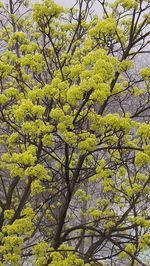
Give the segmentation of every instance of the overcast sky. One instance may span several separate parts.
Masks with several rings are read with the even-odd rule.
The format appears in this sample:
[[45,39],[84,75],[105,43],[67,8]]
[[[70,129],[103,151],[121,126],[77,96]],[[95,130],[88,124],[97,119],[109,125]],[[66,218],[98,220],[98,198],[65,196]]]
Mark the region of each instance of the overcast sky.
[[75,2],[74,0],[56,0],[54,1],[61,5],[63,5],[67,7],[71,7]]

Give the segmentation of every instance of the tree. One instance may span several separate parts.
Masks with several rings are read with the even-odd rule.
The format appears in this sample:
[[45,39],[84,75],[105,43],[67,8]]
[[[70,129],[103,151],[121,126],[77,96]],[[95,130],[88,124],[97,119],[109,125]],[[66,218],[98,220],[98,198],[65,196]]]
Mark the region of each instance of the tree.
[[1,48],[0,65],[0,118],[1,124],[0,131],[1,155],[0,170],[1,194],[0,205],[0,237],[1,241],[0,252],[0,265],[22,265],[26,262],[32,265],[105,265],[116,265],[124,260],[131,265],[147,265],[140,257],[143,251],[148,250],[150,243],[150,218],[149,214],[150,186],[150,126],[149,122],[150,112],[150,69],[146,66],[139,70],[138,66],[143,54],[149,55],[150,14],[150,0],[117,0],[110,4],[105,1],[97,0],[103,13],[101,18],[92,14],[92,7],[95,1],[77,0],[75,6],[69,10],[58,5],[51,0],[43,0],[41,4],[35,3],[32,9],[28,9],[26,0],[9,0],[8,5],[0,3],[1,28],[0,33]]

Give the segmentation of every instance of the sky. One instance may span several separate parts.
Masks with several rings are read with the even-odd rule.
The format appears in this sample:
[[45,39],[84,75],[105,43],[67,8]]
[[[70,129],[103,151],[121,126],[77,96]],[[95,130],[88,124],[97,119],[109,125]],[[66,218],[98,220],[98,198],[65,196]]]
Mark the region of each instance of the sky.
[[55,0],[55,2],[59,4],[67,7],[71,7],[75,2],[74,0]]

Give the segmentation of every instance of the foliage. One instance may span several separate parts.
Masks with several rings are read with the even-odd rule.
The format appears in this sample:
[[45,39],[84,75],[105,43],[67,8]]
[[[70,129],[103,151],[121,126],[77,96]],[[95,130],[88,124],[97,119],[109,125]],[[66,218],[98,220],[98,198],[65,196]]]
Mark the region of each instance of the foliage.
[[1,46],[0,57],[0,140],[1,150],[0,173],[0,261],[0,265],[25,265],[26,262],[38,266],[51,265],[70,266],[109,265],[125,259],[133,265],[146,265],[140,258],[143,251],[147,251],[150,245],[150,220],[149,211],[150,189],[150,127],[149,122],[150,112],[150,70],[147,65],[140,65],[141,54],[148,54],[149,20],[150,0],[117,0],[110,4],[104,1],[96,0],[103,12],[101,17],[92,14],[93,1],[78,0],[72,9],[66,9],[58,5],[52,0],[44,0],[40,3],[35,3],[32,8],[28,10],[28,2],[24,0],[9,0],[9,5],[0,4],[0,42]]

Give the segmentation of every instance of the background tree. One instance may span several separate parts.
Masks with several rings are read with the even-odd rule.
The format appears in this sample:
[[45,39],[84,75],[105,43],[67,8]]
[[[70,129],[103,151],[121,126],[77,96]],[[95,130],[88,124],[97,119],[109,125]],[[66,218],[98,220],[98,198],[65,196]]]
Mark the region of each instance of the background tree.
[[105,265],[116,265],[120,261],[124,260],[131,265],[146,265],[139,255],[148,249],[150,244],[150,218],[149,213],[150,171],[149,167],[150,159],[150,126],[149,121],[150,111],[150,68],[138,69],[136,56],[149,53],[149,39],[150,5],[149,0],[117,0],[110,4],[103,1],[97,1],[103,13],[102,18],[93,15],[92,10],[93,1],[78,0],[74,7],[69,10],[59,6],[50,0],[45,0],[40,4],[36,3],[27,13],[27,1],[21,0],[9,0],[8,5],[0,3],[1,28],[0,33],[1,46],[0,69],[0,116],[1,126],[0,130],[1,152],[0,174],[1,190],[0,211],[1,244],[0,251],[1,265],[25,265],[25,262],[32,265]]

